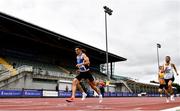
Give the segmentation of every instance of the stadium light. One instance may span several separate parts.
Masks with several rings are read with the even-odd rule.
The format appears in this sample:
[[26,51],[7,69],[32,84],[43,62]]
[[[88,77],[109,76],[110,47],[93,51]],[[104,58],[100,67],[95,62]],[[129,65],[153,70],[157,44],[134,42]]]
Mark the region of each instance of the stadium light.
[[157,43],[157,56],[158,66],[158,73],[159,71],[159,65],[160,67],[159,60],[159,50],[158,49],[161,48],[161,44]]
[[[107,14],[112,15],[113,9],[112,11],[109,7],[105,6],[102,8],[104,8],[105,16],[105,29],[106,43],[106,59],[107,71],[106,69],[108,77],[109,81],[110,79],[110,75],[108,69],[109,71],[108,60],[108,44],[107,31]],[[109,91],[109,87],[107,90]]]
[[105,6],[103,7],[105,10],[104,9],[105,13],[109,13],[107,14],[112,15],[113,9],[112,11],[109,7]]

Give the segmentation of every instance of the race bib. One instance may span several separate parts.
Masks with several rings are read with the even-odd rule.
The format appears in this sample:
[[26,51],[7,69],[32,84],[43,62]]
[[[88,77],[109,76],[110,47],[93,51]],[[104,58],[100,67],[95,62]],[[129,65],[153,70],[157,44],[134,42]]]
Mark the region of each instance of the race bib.
[[169,73],[167,73],[166,75],[165,73],[164,79],[169,79],[173,78],[173,74]]

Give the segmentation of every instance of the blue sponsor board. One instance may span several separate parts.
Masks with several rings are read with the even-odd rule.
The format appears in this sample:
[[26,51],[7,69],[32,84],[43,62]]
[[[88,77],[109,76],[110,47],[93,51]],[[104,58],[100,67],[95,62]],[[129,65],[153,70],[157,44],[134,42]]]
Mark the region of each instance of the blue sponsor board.
[[137,93],[133,93],[133,96],[136,97],[139,95]]
[[70,97],[72,92],[59,92],[59,97]]
[[158,97],[160,96],[160,94],[156,94],[153,96]]
[[133,96],[133,93],[128,93],[128,96]]
[[[43,95],[41,90],[0,90],[0,97],[44,97],[41,95]],[[130,97],[137,96],[137,94],[136,93],[124,92],[107,92],[103,94],[105,95],[103,96],[108,97],[120,97],[125,96],[123,97],[127,96],[126,97],[128,96]],[[71,97],[72,92],[59,91],[58,94],[59,97]],[[157,93],[158,94],[152,93],[148,93],[147,96],[154,97],[158,97],[161,96]],[[88,91],[87,95],[91,97],[95,94],[94,93],[93,91]],[[81,92],[76,92],[76,97],[80,97],[82,96]],[[164,94],[163,96],[165,96]]]
[[[62,97],[71,97],[72,92],[64,92],[66,91],[62,92],[64,91],[59,91],[59,95],[57,96]],[[77,97],[81,97],[82,95],[82,93],[80,92],[76,92],[75,96]]]
[[22,96],[22,91],[20,90],[0,90],[0,97],[18,97]]
[[93,97],[94,93],[94,91],[88,91],[88,96]]
[[117,94],[117,97],[123,96],[123,92],[117,92],[116,96]]
[[123,96],[128,96],[130,94],[127,92],[123,92]]
[[151,93],[149,93],[148,96],[151,97],[156,97],[161,96],[159,94]]
[[150,97],[153,95],[150,93],[147,94],[149,98]]
[[109,97],[111,95],[109,94],[111,93],[108,92],[104,93],[105,98],[106,97]]
[[82,93],[80,92],[76,92],[76,97],[81,97],[82,95]]
[[111,97],[115,97],[116,96],[116,92],[111,92],[110,95]]
[[23,92],[23,96],[26,97],[41,97],[42,95],[42,91],[32,90],[24,90]]

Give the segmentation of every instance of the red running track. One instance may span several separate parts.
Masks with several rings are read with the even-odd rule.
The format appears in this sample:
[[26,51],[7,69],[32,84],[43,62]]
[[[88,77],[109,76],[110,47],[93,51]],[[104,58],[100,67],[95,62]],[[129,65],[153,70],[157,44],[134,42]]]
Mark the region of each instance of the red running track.
[[0,99],[0,110],[6,111],[10,111],[14,110],[18,111],[22,111],[26,110],[30,111],[48,111],[52,110],[65,111],[119,111],[123,110],[127,111],[136,111],[153,110],[158,111],[156,110],[161,110],[175,107],[180,106],[180,97],[176,98],[175,97],[176,101],[171,101],[168,103],[166,103],[165,98],[164,96],[163,98],[157,97],[120,97],[116,98],[104,98],[102,103],[98,103],[98,98],[88,98],[83,101],[82,102],[80,98],[77,98],[75,102],[71,103],[67,103],[65,100],[67,99],[65,98],[6,98]]

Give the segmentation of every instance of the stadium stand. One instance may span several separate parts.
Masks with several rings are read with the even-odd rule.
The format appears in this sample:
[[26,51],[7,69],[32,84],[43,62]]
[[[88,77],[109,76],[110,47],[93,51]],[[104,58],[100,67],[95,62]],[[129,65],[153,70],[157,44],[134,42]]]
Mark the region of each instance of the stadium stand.
[[0,58],[0,65],[1,63],[4,67],[5,68],[11,72],[13,76],[14,75],[18,73],[17,72],[15,68],[12,68],[14,67],[5,60],[6,59]]

